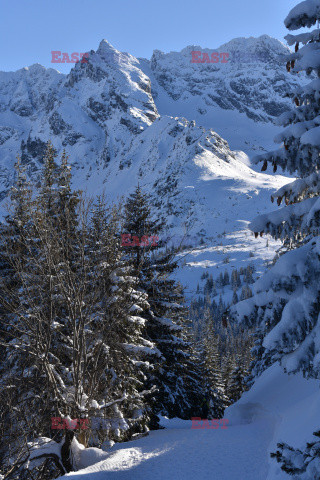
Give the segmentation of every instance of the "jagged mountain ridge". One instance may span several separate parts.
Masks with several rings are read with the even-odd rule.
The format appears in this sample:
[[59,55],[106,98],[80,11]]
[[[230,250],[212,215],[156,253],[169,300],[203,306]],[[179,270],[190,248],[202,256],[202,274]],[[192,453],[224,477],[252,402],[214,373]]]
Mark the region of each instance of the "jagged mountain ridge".
[[279,42],[266,36],[262,36],[257,39],[250,39],[239,38],[227,43],[215,50],[220,53],[225,51],[229,56],[228,62],[208,63],[192,63],[191,51],[200,51],[209,53],[213,50],[203,49],[199,46],[188,46],[178,53],[174,52],[166,54],[159,51],[154,52],[150,62],[151,69],[154,73],[159,85],[175,100],[181,99],[186,103],[194,96],[201,97],[203,101],[203,109],[200,105],[198,109],[204,111],[216,106],[226,110],[236,110],[241,113],[245,113],[248,117],[256,121],[271,122],[280,114],[288,109],[288,102],[283,97],[287,90],[286,80],[290,78],[290,86],[295,83],[292,75],[286,75],[283,66],[283,57],[291,51]]
[[[160,114],[185,116],[208,128],[212,128],[227,139],[232,149],[241,150],[251,153],[272,147],[272,140],[277,131],[274,125],[277,116],[291,107],[290,99],[285,97],[286,91],[295,89],[304,79],[302,74],[299,79],[289,74],[285,67],[285,57],[291,50],[279,41],[263,34],[260,38],[237,38],[215,49],[205,49],[198,46],[188,46],[180,52],[165,53],[155,50],[150,61],[140,59],[141,67],[151,80],[152,94]],[[191,63],[191,51],[201,51],[209,54],[213,51],[229,53],[228,63]]]
[[[164,114],[176,116],[182,102],[185,107],[184,116],[190,121],[196,118],[197,124],[218,130],[223,122],[222,113],[228,114],[228,122],[235,130],[240,123],[234,113],[250,118],[262,132],[262,122],[272,123],[276,115],[289,107],[288,99],[279,99],[288,84],[294,87],[297,81],[287,74],[278,57],[288,52],[288,48],[276,40],[263,35],[257,39],[235,39],[216,50],[230,53],[229,64],[190,64],[191,51],[200,47],[187,47],[179,53],[173,52],[166,54],[155,51],[150,61],[135,58],[130,54],[119,52],[106,41],[102,41],[97,51],[90,51],[88,63],[77,63],[68,75],[36,65],[13,72],[0,72],[0,136],[2,197],[12,182],[12,163],[19,150],[30,175],[35,175],[41,166],[41,160],[46,140],[50,138],[58,150],[66,148],[76,169],[89,169],[88,175],[97,166],[106,170],[106,177],[114,159],[119,160],[119,170],[130,164],[130,143],[159,117],[158,111],[170,110]],[[281,74],[277,71],[269,87],[275,100],[266,102],[261,83],[266,84],[257,74],[266,68],[269,77],[274,68],[281,69]],[[163,91],[175,104],[165,105]],[[247,97],[251,87],[253,97]],[[266,66],[266,55],[271,62]],[[196,100],[196,110],[191,97]]]
[[140,69],[135,66],[138,62],[132,56],[118,52],[106,42],[102,42],[97,52],[91,51],[89,63],[77,63],[68,75],[63,75],[52,69],[47,70],[39,65],[34,65],[29,68],[25,68],[13,73],[0,73],[0,139],[2,180],[5,188],[9,187],[12,180],[12,163],[15,156],[21,151],[22,160],[32,177],[39,170],[46,141],[50,138],[58,151],[65,148],[69,154],[75,169],[99,165],[107,166],[111,159],[124,150],[126,145],[134,136],[147,127],[159,116],[150,92],[150,81]]

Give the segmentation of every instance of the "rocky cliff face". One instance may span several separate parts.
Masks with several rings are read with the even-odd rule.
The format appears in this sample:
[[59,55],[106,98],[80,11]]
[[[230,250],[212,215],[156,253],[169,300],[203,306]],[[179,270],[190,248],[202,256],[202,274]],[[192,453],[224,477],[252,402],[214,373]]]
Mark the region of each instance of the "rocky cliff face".
[[[270,148],[273,136],[276,132],[274,126],[277,116],[291,107],[290,100],[285,96],[288,91],[292,91],[305,78],[298,78],[286,72],[284,56],[289,52],[289,48],[277,40],[264,35],[258,38],[237,38],[216,49],[204,49],[198,46],[188,46],[180,52],[171,52],[166,54],[157,50],[149,61],[141,59],[140,64],[151,80],[152,94],[159,112],[168,115],[181,115],[194,120],[207,128],[212,128],[227,139],[233,149],[242,150],[252,153],[265,147]],[[218,63],[208,63],[214,51],[221,55]],[[192,52],[202,52],[195,57],[205,63],[192,63]],[[227,62],[223,63],[222,53],[227,53],[229,57]]]
[[[228,55],[228,60],[220,56],[218,63],[209,63],[213,50],[203,49],[198,46],[188,46],[180,52],[173,52],[166,54],[155,50],[150,62],[150,67],[157,82],[153,87],[152,91],[155,99],[157,98],[157,88],[159,84],[173,100],[182,100],[190,105],[195,96],[198,100],[197,112],[201,115],[206,115],[212,108],[219,107],[224,110],[232,110],[245,114],[249,118],[258,122],[273,122],[277,116],[288,109],[288,101],[284,96],[287,90],[292,88],[299,83],[292,75],[288,75],[284,67],[284,56],[291,51],[278,41],[265,35],[258,38],[240,38],[223,45],[214,51],[220,54],[225,51]],[[196,57],[204,63],[192,62],[192,51],[202,52]]]
[[26,164],[30,175],[35,175],[41,166],[42,157],[46,141],[50,139],[58,150],[66,149],[76,169],[97,165],[107,167],[110,161],[124,150],[127,143],[149,126],[159,116],[151,94],[150,80],[138,67],[138,61],[130,55],[120,53],[105,41],[102,41],[97,51],[91,51],[89,63],[77,63],[68,76],[63,75],[52,69],[47,70],[38,64],[12,73],[0,73],[0,147],[3,188],[8,188],[12,179],[12,164],[16,155],[21,153],[23,163]]

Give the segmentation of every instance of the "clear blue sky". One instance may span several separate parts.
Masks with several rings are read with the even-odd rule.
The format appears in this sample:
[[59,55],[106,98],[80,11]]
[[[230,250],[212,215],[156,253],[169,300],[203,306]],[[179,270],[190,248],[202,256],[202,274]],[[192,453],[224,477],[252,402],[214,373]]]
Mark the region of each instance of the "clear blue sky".
[[192,44],[213,49],[235,37],[259,36],[265,33],[283,41],[286,30],[282,22],[291,8],[297,4],[299,0],[113,0],[11,0],[0,0],[0,70],[10,71],[36,63],[65,72],[69,72],[73,64],[51,64],[51,50],[58,50],[69,53],[96,50],[100,41],[105,38],[119,50],[128,52],[136,56],[150,58],[154,49],[165,51],[180,50],[186,46]]

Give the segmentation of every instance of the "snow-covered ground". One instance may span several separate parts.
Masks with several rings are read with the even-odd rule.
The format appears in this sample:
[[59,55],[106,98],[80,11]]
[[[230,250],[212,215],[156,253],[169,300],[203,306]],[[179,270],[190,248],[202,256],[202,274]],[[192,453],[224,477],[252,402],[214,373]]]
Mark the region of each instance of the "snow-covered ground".
[[[228,429],[191,429],[192,422],[175,419],[163,421],[164,430],[154,431],[148,436],[138,440],[116,445],[108,453],[100,452],[105,459],[80,471],[72,473],[60,478],[72,478],[72,480],[228,480],[287,480],[288,476],[281,471],[275,461],[269,457],[269,453],[275,450],[277,442],[284,441],[296,447],[303,446],[306,441],[311,441],[315,425],[320,424],[318,413],[320,409],[320,398],[319,381],[304,379],[301,375],[287,376],[278,365],[273,365],[258,379],[252,389],[244,394],[242,398],[225,412],[225,418],[229,420]],[[91,464],[89,451],[82,464]],[[95,458],[99,459],[95,450]]]
[[197,430],[191,429],[191,421],[182,421],[178,424],[173,421],[173,425],[167,429],[153,432],[147,437],[136,441],[118,445],[112,452],[107,459],[79,472],[72,473],[62,478],[71,478],[77,480],[162,480],[199,480],[210,479],[229,480],[233,479],[250,480],[261,480],[266,478],[267,459],[266,452],[272,427],[267,420],[262,420],[249,427],[242,425],[233,426],[225,430]]
[[[204,271],[213,276],[214,281],[226,270],[230,273],[235,269],[245,268],[249,265],[254,266],[257,276],[261,275],[272,261],[282,242],[273,240],[270,236],[255,237],[248,227],[249,223],[258,215],[272,211],[276,208],[270,201],[271,194],[283,185],[289,182],[290,178],[280,175],[267,175],[253,170],[240,161],[245,155],[237,154],[234,164],[217,163],[212,161],[208,157],[208,162],[203,161],[201,173],[197,172],[197,181],[190,179],[189,185],[193,190],[193,197],[196,203],[196,211],[195,220],[198,224],[195,231],[199,231],[202,225],[206,235],[204,245],[199,245],[199,237],[196,241],[194,248],[183,252],[181,256],[183,267],[177,273],[178,278],[186,288],[186,296],[189,300],[196,297],[196,290]],[[232,291],[227,290],[223,296],[225,301],[230,301],[232,297]],[[185,198],[192,198],[190,191]]]

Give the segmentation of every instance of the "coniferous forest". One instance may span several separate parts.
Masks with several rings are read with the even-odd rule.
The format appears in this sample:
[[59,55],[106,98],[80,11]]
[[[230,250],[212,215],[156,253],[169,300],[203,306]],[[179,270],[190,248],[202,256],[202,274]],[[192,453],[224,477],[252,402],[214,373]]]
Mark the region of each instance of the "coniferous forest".
[[[243,352],[249,353],[250,337],[231,327],[223,328],[220,320],[226,306],[214,315],[207,304],[195,306],[194,324],[201,325],[201,335],[197,334],[184,299],[183,288],[171,275],[179,267],[176,257],[177,251],[147,240],[153,236],[160,236],[166,224],[156,218],[147,196],[138,185],[124,203],[109,205],[104,197],[86,198],[82,191],[72,189],[72,172],[65,151],[59,159],[52,144],[48,141],[39,189],[28,181],[20,158],[16,164],[16,182],[11,191],[7,217],[1,226],[1,357],[1,425],[5,448],[1,452],[1,463],[10,478],[29,478],[30,470],[35,478],[46,478],[72,470],[71,447],[74,438],[85,447],[97,447],[140,437],[150,430],[159,428],[159,415],[189,419],[193,417],[222,418],[225,407],[239,398],[244,388],[249,364]],[[61,447],[61,455],[49,448],[44,455],[41,441],[45,437]],[[122,240],[125,231],[145,241],[127,246]],[[62,428],[77,419],[72,428]],[[36,443],[39,448],[39,456],[34,448]]]

